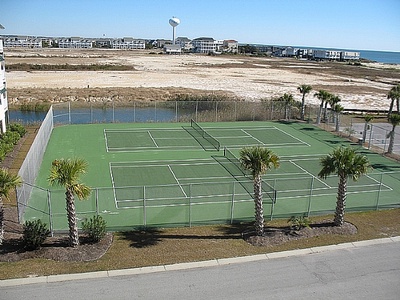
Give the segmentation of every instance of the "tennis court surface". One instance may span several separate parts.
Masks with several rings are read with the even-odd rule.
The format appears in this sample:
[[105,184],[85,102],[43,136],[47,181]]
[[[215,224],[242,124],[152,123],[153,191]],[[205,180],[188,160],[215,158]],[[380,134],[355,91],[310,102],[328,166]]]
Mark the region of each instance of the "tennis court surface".
[[[338,178],[333,176],[325,180],[316,177],[320,169],[319,160],[339,145],[350,145],[345,140],[307,124],[270,122],[192,123],[151,123],[71,125],[54,128],[25,214],[24,219],[40,218],[51,224],[54,230],[63,230],[67,228],[64,190],[50,188],[47,181],[53,159],[77,157],[85,159],[89,165],[88,172],[81,179],[94,189],[90,199],[76,202],[78,218],[83,220],[99,213],[107,220],[108,228],[117,230],[145,226],[189,226],[199,224],[222,223],[253,219],[254,209],[252,196],[253,188],[251,176],[242,170],[238,158],[240,149],[246,146],[260,145],[271,149],[280,157],[281,165],[279,169],[270,171],[263,177],[264,211],[267,219],[288,217],[305,213],[311,215],[332,213],[335,207]],[[400,188],[400,165],[371,152],[357,145],[352,145],[361,153],[367,155],[374,168],[367,176],[363,176],[357,183],[349,180],[347,210],[366,210],[399,206]]]

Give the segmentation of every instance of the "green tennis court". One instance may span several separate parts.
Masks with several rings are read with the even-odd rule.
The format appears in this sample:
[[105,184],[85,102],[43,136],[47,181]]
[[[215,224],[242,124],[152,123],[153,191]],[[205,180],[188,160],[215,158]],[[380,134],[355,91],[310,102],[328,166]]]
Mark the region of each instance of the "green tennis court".
[[[94,189],[90,199],[76,202],[78,217],[80,221],[98,213],[105,218],[110,229],[122,229],[145,226],[173,226],[232,222],[253,219],[254,213],[252,179],[241,169],[237,158],[242,147],[260,145],[270,148],[280,157],[281,165],[279,169],[270,171],[263,178],[265,218],[285,218],[295,214],[316,214],[331,213],[335,207],[338,178],[334,177],[323,180],[317,177],[320,168],[319,160],[336,146],[350,143],[345,140],[307,124],[270,122],[236,122],[232,123],[203,123],[199,124],[165,123],[148,123],[71,125],[54,128],[52,135],[44,156],[41,168],[25,213],[24,219],[41,218],[50,223],[55,230],[65,230],[67,226],[65,211],[65,196],[63,190],[48,187],[47,179],[53,159],[76,157],[84,158],[89,164],[88,173],[81,179]],[[349,181],[347,210],[375,209],[379,207],[393,207],[399,205],[400,183],[400,165],[356,145],[351,145],[369,157],[374,169],[366,176],[361,177],[358,182]]]

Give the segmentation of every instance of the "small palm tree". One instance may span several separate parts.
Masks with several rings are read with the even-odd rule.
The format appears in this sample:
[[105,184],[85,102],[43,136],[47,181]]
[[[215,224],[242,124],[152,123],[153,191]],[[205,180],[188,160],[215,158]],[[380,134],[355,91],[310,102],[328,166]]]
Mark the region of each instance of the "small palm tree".
[[255,229],[258,236],[262,236],[264,232],[264,215],[263,211],[262,188],[262,180],[261,175],[265,174],[269,170],[272,168],[279,168],[279,157],[270,150],[259,146],[254,147],[247,147],[243,148],[240,152],[240,161],[243,168],[251,171],[253,179],[254,187],[255,218]]
[[294,103],[294,99],[292,94],[288,94],[286,93],[277,100],[284,102],[285,108],[285,119],[288,120],[289,118],[289,112],[290,108],[293,104]]
[[318,114],[316,123],[319,124],[320,124],[321,120],[321,116],[323,111],[324,105],[326,106],[328,102],[328,101],[332,95],[328,92],[324,90],[321,90],[313,95],[316,97],[321,101]]
[[22,179],[17,175],[10,174],[8,170],[1,167],[0,172],[0,245],[2,245],[4,236],[4,215],[3,198],[7,198],[12,190],[16,187],[21,185],[22,183]]
[[371,114],[366,114],[364,117],[365,124],[364,125],[364,129],[362,137],[362,142],[365,143],[366,137],[367,132],[369,123],[370,122],[374,119],[374,116],[370,115]]
[[312,88],[310,85],[302,84],[297,88],[302,95],[301,112],[300,117],[304,122],[305,114],[305,96],[309,93],[311,92]]
[[399,104],[400,98],[400,84],[396,85],[397,86],[392,87],[387,96],[388,99],[391,99],[391,102],[388,114],[388,118],[392,113],[395,100],[396,102],[397,112],[400,113],[400,102]]
[[318,175],[321,178],[326,179],[329,175],[334,174],[339,175],[339,180],[337,196],[336,209],[334,219],[334,224],[341,227],[344,223],[344,217],[347,193],[347,181],[350,176],[356,182],[360,176],[366,174],[370,166],[367,157],[356,153],[354,149],[349,147],[340,147],[333,150],[333,152],[322,158],[320,162],[322,166],[322,168]]
[[74,195],[78,196],[79,200],[88,198],[91,192],[91,188],[85,185],[86,184],[79,183],[80,175],[86,173],[87,166],[87,162],[81,159],[62,159],[58,160],[54,160],[52,164],[50,175],[48,179],[50,184],[63,186],[66,190],[65,194],[66,196],[66,206],[69,229],[69,244],[71,247],[75,247],[79,245],[79,240],[75,206]]
[[396,126],[400,124],[400,114],[396,113],[393,113],[389,115],[388,120],[389,122],[392,126],[392,130],[389,132],[388,137],[390,138],[389,145],[387,153],[391,154],[393,151],[395,136],[395,130]]

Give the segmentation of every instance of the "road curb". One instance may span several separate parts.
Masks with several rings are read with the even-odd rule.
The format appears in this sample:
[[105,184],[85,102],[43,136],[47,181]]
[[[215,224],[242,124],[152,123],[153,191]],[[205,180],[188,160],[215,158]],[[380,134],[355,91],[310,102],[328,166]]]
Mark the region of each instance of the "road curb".
[[93,272],[70,274],[51,275],[47,276],[33,277],[13,279],[0,280],[0,287],[8,287],[22,285],[44,283],[50,283],[86,279],[91,279],[109,277],[135,275],[146,274],[158,272],[174,271],[197,268],[207,267],[222,266],[231,264],[251,262],[268,259],[285,258],[285,257],[315,254],[330,251],[356,248],[374,245],[400,242],[400,236],[385,238],[330,245],[301,249],[248,256],[228,258],[216,259],[205,261],[182,263],[158,266],[153,266],[137,268],[114,270]]

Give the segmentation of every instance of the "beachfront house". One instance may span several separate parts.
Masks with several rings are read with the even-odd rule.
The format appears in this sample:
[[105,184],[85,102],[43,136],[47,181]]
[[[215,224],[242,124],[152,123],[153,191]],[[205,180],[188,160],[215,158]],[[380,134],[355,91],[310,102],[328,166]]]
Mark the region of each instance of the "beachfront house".
[[318,50],[320,49],[314,50],[313,55],[313,56],[315,59],[340,60],[341,55],[341,51],[333,50]]
[[216,44],[214,43],[214,39],[209,37],[202,37],[192,40],[193,52],[198,53],[214,53],[216,50]]
[[8,106],[7,95],[5,71],[5,63],[3,45],[3,41],[4,40],[0,39],[0,129],[1,133],[7,132],[6,131],[6,126],[8,122]]
[[223,52],[232,53],[238,53],[238,47],[239,49],[238,41],[234,40],[224,40],[223,43]]
[[348,51],[342,51],[341,54],[341,60],[359,60],[360,58],[360,52]]

